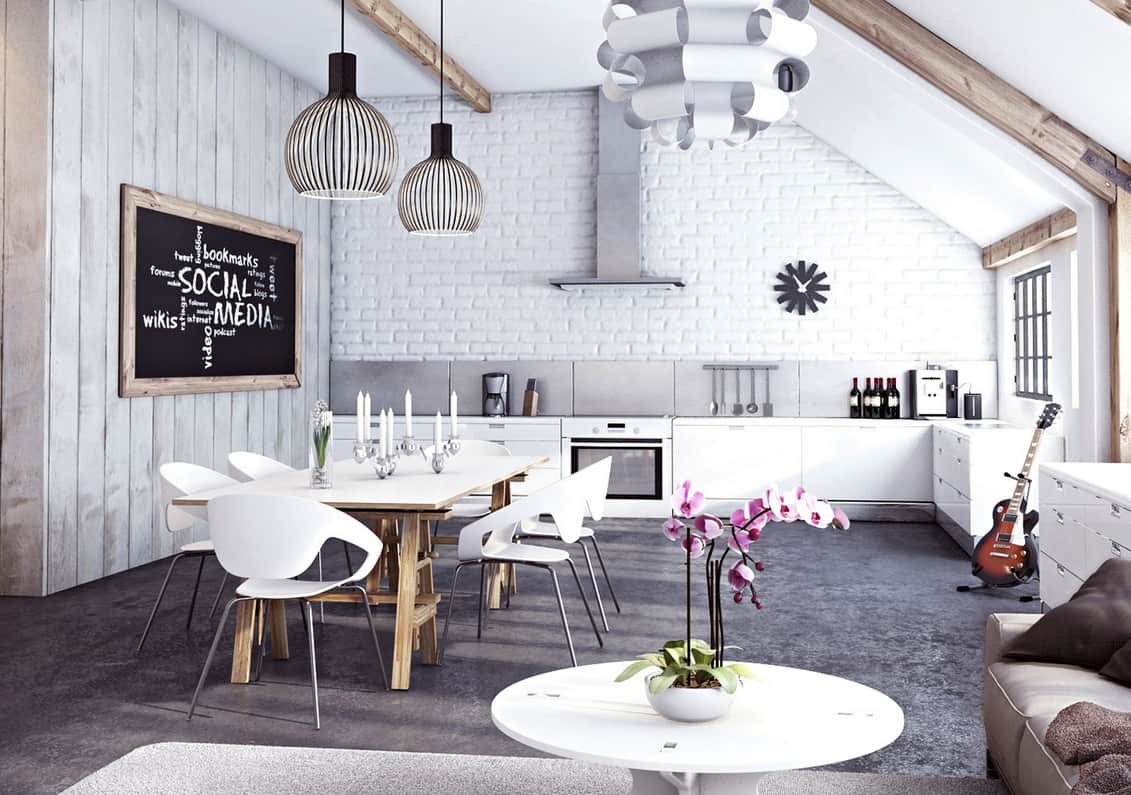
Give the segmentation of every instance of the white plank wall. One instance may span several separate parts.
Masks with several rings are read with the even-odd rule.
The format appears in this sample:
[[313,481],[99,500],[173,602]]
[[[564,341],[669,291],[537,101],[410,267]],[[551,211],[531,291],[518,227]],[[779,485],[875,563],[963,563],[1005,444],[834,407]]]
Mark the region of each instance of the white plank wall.
[[[293,194],[281,158],[283,137],[296,112],[317,98],[316,91],[162,0],[55,0],[53,11],[53,132],[51,156],[50,389],[48,442],[47,591],[54,592],[169,555],[190,537],[174,538],[165,532],[157,468],[167,461],[184,460],[224,470],[228,451],[246,448],[304,466],[306,451],[306,415],[315,398],[328,395],[330,223],[328,206]],[[295,390],[122,399],[117,396],[118,346],[118,239],[119,185],[125,181],[299,229],[304,233],[304,386]]]

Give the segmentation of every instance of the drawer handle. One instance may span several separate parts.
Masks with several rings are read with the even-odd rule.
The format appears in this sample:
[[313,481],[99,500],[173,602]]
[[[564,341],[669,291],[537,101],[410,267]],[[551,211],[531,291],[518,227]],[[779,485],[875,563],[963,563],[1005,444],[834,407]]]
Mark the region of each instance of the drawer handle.
[[1113,504],[1111,507],[1111,513],[1112,517],[1116,518],[1120,518],[1120,507]]
[[506,425],[499,423],[501,424],[488,423],[488,427],[492,429],[505,429]]
[[1063,525],[1065,520],[1063,514],[1058,511],[1056,511],[1057,521],[1058,523]]
[[1113,556],[1118,557],[1122,557],[1122,550],[1120,546],[1115,542],[1111,542],[1111,551]]
[[1058,574],[1063,576],[1067,572],[1063,565],[1058,563],[1056,567]]
[[1054,479],[1054,482],[1058,490],[1063,490],[1065,484],[1061,481]]

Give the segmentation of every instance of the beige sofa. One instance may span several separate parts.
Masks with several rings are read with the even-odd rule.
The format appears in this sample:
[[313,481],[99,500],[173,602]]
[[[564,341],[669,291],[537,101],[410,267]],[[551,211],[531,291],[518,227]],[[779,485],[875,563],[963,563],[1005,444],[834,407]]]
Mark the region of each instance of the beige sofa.
[[1001,657],[1004,647],[1041,617],[1037,614],[995,614],[990,616],[986,626],[983,711],[989,764],[994,767],[1015,795],[1067,795],[1078,778],[1078,768],[1064,765],[1045,747],[1044,736],[1049,724],[1062,708],[1079,701],[1091,701],[1112,709],[1131,712],[1131,689],[1102,677],[1096,672],[1068,665],[1012,661]]

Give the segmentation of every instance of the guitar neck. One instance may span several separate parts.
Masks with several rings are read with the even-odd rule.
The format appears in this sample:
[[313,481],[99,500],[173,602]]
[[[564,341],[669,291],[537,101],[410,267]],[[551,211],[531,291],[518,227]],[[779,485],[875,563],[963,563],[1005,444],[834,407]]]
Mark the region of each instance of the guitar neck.
[[1020,472],[1020,477],[1017,481],[1014,492],[1009,504],[1007,512],[1007,517],[1015,517],[1019,515],[1028,485],[1028,478],[1038,450],[1043,433],[1043,429],[1037,428],[1034,432],[1023,466]]

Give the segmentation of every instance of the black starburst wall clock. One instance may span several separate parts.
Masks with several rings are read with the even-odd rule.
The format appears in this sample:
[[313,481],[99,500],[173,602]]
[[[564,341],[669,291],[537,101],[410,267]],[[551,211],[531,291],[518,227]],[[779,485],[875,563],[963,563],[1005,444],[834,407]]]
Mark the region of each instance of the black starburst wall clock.
[[799,260],[796,266],[791,263],[786,265],[784,270],[776,275],[779,284],[774,285],[774,290],[780,294],[776,300],[788,311],[804,316],[808,310],[814,313],[819,311],[820,305],[828,301],[827,293],[832,287],[827,282],[827,273],[820,271],[818,265]]

